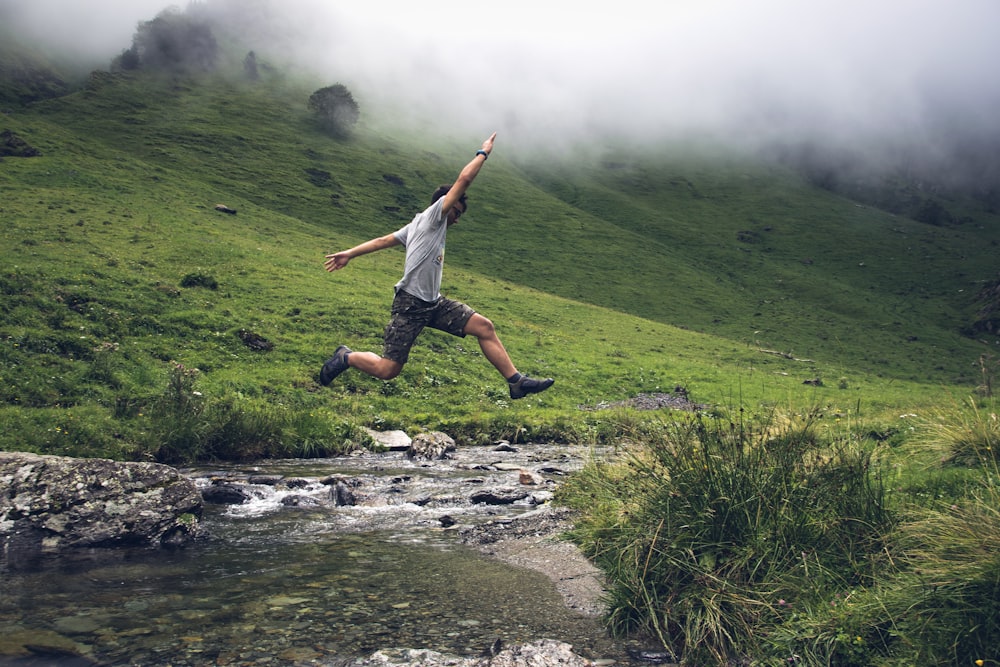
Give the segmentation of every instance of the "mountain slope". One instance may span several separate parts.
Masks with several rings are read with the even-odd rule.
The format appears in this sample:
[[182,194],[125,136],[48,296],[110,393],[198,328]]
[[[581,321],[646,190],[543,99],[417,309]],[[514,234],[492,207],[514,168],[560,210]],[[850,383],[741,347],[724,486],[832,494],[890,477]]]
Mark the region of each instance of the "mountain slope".
[[[698,159],[648,150],[557,162],[503,153],[503,143],[470,193],[470,212],[450,234],[445,290],[494,319],[522,371],[557,377],[557,391],[511,405],[498,378],[467,341],[427,332],[402,377],[390,384],[348,373],[332,390],[317,387],[314,372],[338,342],[376,351],[403,257],[392,251],[363,258],[338,275],[322,272],[322,256],[404,225],[438,183],[452,179],[482,138],[424,137],[383,131],[375,113],[348,141],[324,136],[304,108],[311,86],[276,76],[252,84],[218,76],[116,75],[97,72],[83,90],[4,115],[2,125],[41,151],[41,158],[6,158],[0,169],[4,234],[2,400],[7,410],[87,408],[131,421],[161,392],[173,361],[200,368],[202,393],[367,422],[408,426],[459,419],[502,419],[510,427],[528,422],[533,409],[576,415],[578,406],[686,385],[699,401],[847,405],[863,400],[895,406],[949,384],[967,392],[978,380],[972,364],[987,348],[958,334],[969,302],[954,298],[990,276],[997,224],[990,216],[952,228],[931,227],[869,209],[814,188],[786,169],[746,161]],[[270,352],[253,351],[244,344],[247,332],[274,344]],[[213,209],[219,202],[239,211],[234,217]],[[802,385],[822,376],[826,386]]]

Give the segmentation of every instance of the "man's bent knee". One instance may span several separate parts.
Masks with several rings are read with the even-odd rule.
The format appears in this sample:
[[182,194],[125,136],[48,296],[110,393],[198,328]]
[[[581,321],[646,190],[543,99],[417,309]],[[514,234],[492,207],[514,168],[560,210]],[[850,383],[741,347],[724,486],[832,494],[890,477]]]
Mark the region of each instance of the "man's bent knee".
[[464,333],[479,338],[488,337],[494,337],[496,334],[493,322],[480,314],[476,313],[471,317],[464,330]]
[[370,374],[375,377],[382,380],[392,380],[400,374],[403,366],[397,362],[383,358],[371,369]]
[[383,359],[376,369],[375,377],[384,380],[391,380],[397,377],[402,371],[403,365],[395,361],[387,359]]

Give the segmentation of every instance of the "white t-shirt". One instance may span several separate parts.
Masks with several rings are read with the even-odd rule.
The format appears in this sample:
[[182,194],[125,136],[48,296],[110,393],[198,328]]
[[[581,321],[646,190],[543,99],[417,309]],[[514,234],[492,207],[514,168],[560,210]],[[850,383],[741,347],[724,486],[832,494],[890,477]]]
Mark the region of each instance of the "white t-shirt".
[[445,197],[441,197],[428,208],[414,217],[411,222],[393,234],[406,247],[406,254],[403,278],[395,286],[397,290],[401,289],[422,300],[430,302],[437,301],[440,296],[447,227],[447,214],[441,211]]

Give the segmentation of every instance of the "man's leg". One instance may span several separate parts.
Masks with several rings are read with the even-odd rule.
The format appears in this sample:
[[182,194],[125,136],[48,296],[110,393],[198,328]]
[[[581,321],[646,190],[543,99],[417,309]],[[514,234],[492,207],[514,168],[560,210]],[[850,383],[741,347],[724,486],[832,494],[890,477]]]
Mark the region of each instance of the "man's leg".
[[404,364],[378,355],[371,352],[355,352],[343,345],[338,347],[333,356],[324,363],[319,376],[319,380],[324,386],[328,385],[337,377],[349,368],[354,367],[374,377],[385,380],[390,380],[398,376],[402,369]]
[[391,380],[399,375],[408,359],[410,348],[433,312],[433,304],[426,304],[403,292],[398,292],[394,298],[391,319],[385,330],[382,356],[372,352],[355,352],[344,346],[339,347],[332,357],[327,361],[320,375],[320,383],[327,385],[342,372],[352,367],[378,379]]
[[380,356],[371,352],[351,352],[347,357],[347,362],[349,366],[355,368],[372,376],[384,380],[390,380],[398,376],[404,365],[397,362]]
[[522,398],[526,395],[543,391],[551,386],[554,382],[551,378],[540,380],[524,376],[518,372],[496,332],[493,322],[476,312],[469,320],[464,329],[464,334],[474,336],[478,339],[481,349],[486,357],[503,376],[508,382],[511,397],[515,399]]
[[499,338],[492,322],[478,313],[474,313],[464,327],[464,333],[477,338],[483,354],[498,371],[507,379],[517,374],[517,370]]

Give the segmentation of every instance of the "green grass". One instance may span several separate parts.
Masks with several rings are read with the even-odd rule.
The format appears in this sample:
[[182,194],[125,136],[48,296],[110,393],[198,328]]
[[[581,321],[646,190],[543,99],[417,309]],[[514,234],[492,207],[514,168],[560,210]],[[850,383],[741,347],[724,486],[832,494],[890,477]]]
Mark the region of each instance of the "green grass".
[[[895,217],[815,189],[793,172],[744,157],[706,158],[683,152],[611,150],[562,162],[504,153],[503,142],[470,193],[470,214],[451,232],[444,291],[493,319],[520,370],[558,379],[553,391],[514,403],[473,342],[427,331],[401,377],[389,384],[350,372],[328,389],[315,384],[316,369],[338,343],[377,351],[403,253],[393,250],[361,258],[336,275],[322,271],[323,255],[394,230],[424,205],[433,186],[453,178],[481,137],[417,137],[396,130],[373,109],[348,141],[325,136],[305,109],[312,84],[277,75],[252,85],[221,77],[93,74],[81,91],[3,115],[3,125],[42,151],[41,158],[5,158],[1,173],[3,240],[0,400],[5,418],[27,424],[21,411],[95,410],[118,422],[119,451],[148,450],[139,411],[166,391],[173,361],[198,370],[197,389],[209,404],[227,405],[233,396],[294,410],[329,410],[346,423],[448,428],[474,442],[503,433],[601,432],[607,415],[581,412],[578,407],[683,386],[702,404],[874,416],[889,421],[933,402],[942,391],[969,392],[978,382],[983,343],[962,337],[976,283],[990,276],[996,217],[985,213],[958,228],[936,228]],[[6,428],[0,446],[48,448],[47,443]],[[245,329],[274,343],[270,352],[251,351],[238,336]],[[213,210],[218,202],[239,210],[235,217]],[[285,431],[293,450],[303,438]]]

